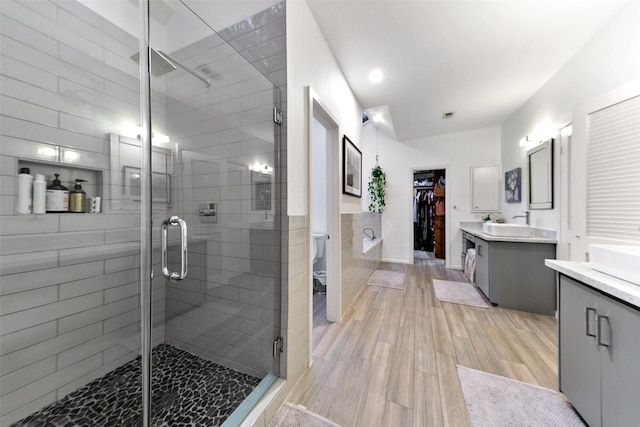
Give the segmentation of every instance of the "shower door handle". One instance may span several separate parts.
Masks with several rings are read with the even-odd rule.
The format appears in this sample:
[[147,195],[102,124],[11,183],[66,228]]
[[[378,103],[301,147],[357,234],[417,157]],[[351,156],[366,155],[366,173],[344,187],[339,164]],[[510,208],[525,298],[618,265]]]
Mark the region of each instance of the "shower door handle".
[[[187,225],[185,221],[177,216],[172,216],[163,222],[162,227],[161,245],[162,257],[162,274],[172,282],[183,280],[187,274],[187,256],[188,252],[187,245]],[[180,272],[171,272],[168,268],[168,230],[169,226],[179,226],[180,230],[180,242],[181,264]]]

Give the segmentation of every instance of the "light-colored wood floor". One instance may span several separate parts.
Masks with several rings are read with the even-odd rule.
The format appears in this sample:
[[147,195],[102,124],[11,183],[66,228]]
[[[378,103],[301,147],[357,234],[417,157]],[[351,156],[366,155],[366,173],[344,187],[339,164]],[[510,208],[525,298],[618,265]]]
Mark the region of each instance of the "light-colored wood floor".
[[287,400],[298,404],[345,427],[358,426],[470,426],[457,374],[456,364],[557,390],[557,335],[555,318],[493,307],[486,309],[440,302],[434,297],[432,278],[466,281],[460,271],[445,269],[443,260],[417,259],[412,266],[382,263],[379,268],[406,272],[405,291],[367,285],[341,323],[319,324],[314,330],[313,364]]

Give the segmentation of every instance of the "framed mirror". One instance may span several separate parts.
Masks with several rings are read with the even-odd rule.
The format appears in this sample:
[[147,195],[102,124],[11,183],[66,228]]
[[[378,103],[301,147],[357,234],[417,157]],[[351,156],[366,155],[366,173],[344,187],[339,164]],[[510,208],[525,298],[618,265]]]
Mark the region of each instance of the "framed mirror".
[[529,190],[529,200],[528,207],[530,210],[553,209],[553,139],[550,139],[527,151],[528,174]]

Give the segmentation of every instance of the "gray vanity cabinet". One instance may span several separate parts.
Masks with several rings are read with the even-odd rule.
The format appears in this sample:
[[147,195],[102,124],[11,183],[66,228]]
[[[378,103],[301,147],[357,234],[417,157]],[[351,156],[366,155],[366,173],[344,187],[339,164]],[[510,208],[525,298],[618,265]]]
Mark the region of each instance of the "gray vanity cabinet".
[[600,293],[589,287],[564,275],[560,275],[559,288],[559,388],[569,399],[579,413],[591,427],[604,426],[626,426],[637,425],[640,418],[640,311]]
[[475,239],[476,259],[476,271],[475,269],[476,284],[487,297],[491,300],[489,281],[490,277],[489,270],[490,248],[488,242],[478,238]]
[[554,315],[556,310],[556,292],[555,279],[553,271],[544,267],[544,259],[555,259],[555,243],[533,243],[518,241],[489,241],[474,235],[472,241],[469,233],[463,232],[463,248],[475,247],[476,251],[475,263],[475,282],[478,287],[492,303],[505,308],[518,310],[547,315]]
[[[577,284],[574,280],[561,275],[559,298],[559,389],[568,397],[575,408],[591,427],[601,426],[601,411],[600,402],[601,398],[600,375],[600,356],[595,339],[595,324],[594,314],[590,309],[597,309],[595,302],[598,298],[595,291]],[[587,326],[587,315],[589,319]]]

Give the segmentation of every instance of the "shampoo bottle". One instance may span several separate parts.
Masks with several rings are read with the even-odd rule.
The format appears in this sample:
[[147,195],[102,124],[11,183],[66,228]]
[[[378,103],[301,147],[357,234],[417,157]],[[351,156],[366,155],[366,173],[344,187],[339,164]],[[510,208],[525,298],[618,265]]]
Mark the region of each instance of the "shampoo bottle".
[[35,180],[33,184],[33,214],[43,214],[47,211],[45,209],[46,199],[46,183],[43,174],[37,174]]
[[55,213],[60,212],[68,212],[69,208],[69,192],[67,187],[61,185],[61,182],[58,178],[60,174],[55,174],[55,178],[53,181],[51,186],[47,187],[46,194],[46,211]]
[[86,213],[86,194],[84,190],[82,190],[81,182],[86,182],[86,180],[80,179],[75,179],[76,183],[73,190],[69,192],[69,212],[78,213]]
[[33,177],[30,173],[30,168],[21,168],[18,177],[18,193],[17,214],[28,214],[32,213],[32,187]]

